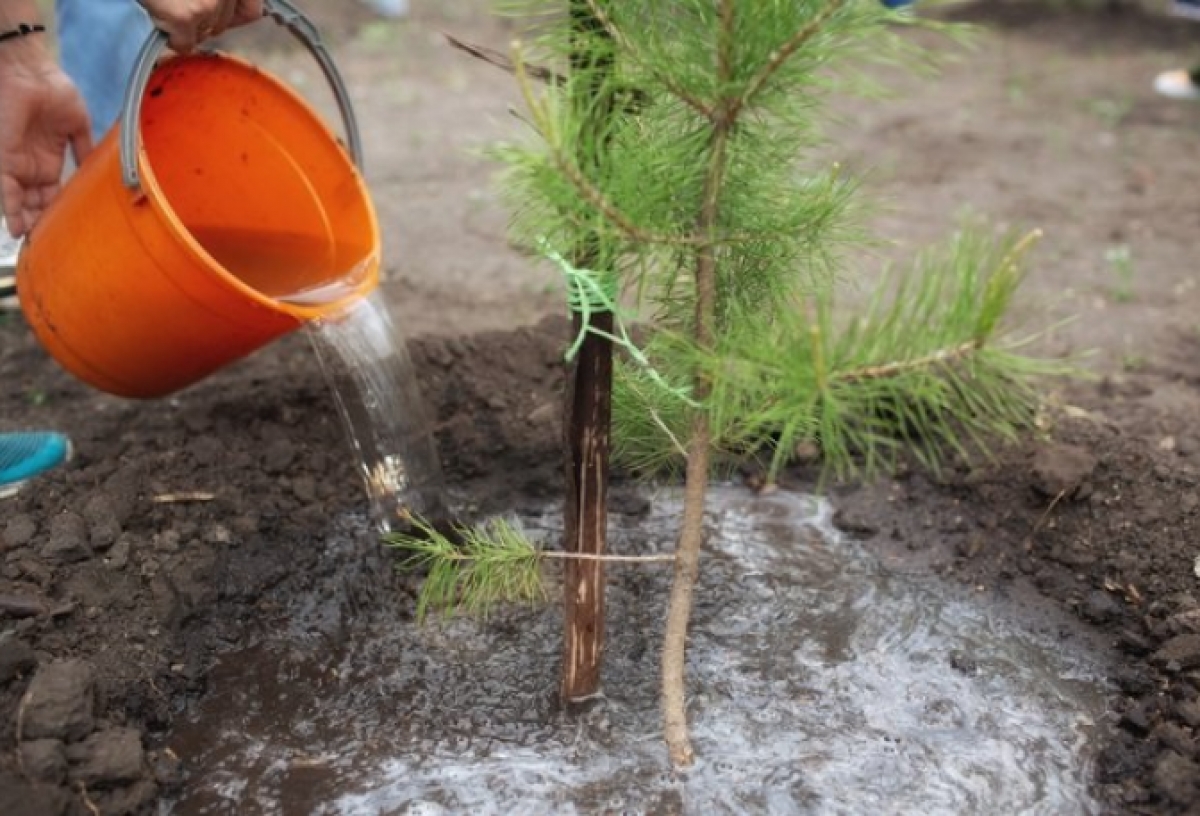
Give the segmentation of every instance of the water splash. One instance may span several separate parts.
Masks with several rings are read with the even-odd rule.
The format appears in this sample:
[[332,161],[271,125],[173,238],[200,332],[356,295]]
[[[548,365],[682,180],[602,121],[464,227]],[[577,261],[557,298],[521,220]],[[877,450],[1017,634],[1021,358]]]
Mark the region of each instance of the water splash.
[[[413,514],[434,518],[443,516],[443,475],[434,440],[429,410],[424,401],[406,343],[396,328],[381,293],[377,290],[339,313],[307,323],[307,332],[336,402],[359,466],[371,505],[373,522],[385,533],[404,526]],[[312,302],[313,297],[333,301],[345,295],[342,291],[325,289],[288,298],[293,302]]]
[[[785,494],[757,499],[733,488],[712,493],[707,552],[689,648],[689,708],[699,765],[682,776],[670,771],[661,742],[657,662],[670,569],[635,567],[611,569],[605,697],[579,717],[567,717],[555,705],[561,626],[559,609],[508,610],[483,623],[459,619],[422,627],[392,618],[346,620],[328,640],[294,635],[228,657],[214,674],[210,699],[170,742],[194,773],[174,814],[338,814],[787,813],[820,814],[1085,814],[1101,811],[1089,795],[1089,740],[1105,710],[1098,660],[1075,643],[1029,631],[1012,610],[988,606],[954,587],[888,574],[861,548],[832,529],[828,504]],[[642,554],[671,548],[680,506],[677,494],[660,494],[647,517],[613,519],[613,551]],[[524,519],[528,528],[554,537],[559,511],[550,507],[543,516]]]
[[[333,396],[363,478],[375,524],[383,533],[406,526],[412,515],[442,517],[443,479],[430,419],[403,336],[396,327],[379,288],[364,297],[355,296],[365,288],[369,273],[379,261],[376,254],[331,242],[329,235],[265,230],[195,228],[192,235],[223,268],[261,295],[286,304],[332,308],[343,300],[350,305],[304,324]],[[337,264],[345,258],[362,258],[352,266],[344,269]]]

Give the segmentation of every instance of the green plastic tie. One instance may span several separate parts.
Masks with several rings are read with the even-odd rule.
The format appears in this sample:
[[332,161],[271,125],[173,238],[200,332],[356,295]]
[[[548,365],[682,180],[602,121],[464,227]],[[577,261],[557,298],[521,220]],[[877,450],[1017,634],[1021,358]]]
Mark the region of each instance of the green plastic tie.
[[[702,407],[691,396],[687,388],[672,386],[653,366],[643,352],[630,338],[617,303],[619,288],[618,276],[613,272],[602,273],[594,270],[576,267],[560,253],[552,249],[547,241],[543,239],[537,242],[544,256],[558,265],[566,280],[568,305],[571,312],[581,316],[579,333],[565,354],[567,362],[574,360],[588,334],[605,338],[626,352],[660,388],[694,408]],[[612,312],[618,336],[594,327],[591,322],[592,313]]]

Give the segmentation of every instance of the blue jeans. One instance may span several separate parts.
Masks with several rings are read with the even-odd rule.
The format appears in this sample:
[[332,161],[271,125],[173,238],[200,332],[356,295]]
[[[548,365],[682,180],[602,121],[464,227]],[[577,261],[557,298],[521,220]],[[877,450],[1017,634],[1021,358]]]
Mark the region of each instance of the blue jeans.
[[98,140],[116,122],[123,100],[124,93],[137,53],[152,30],[152,23],[143,9],[133,0],[56,0],[57,27],[61,60],[64,69],[81,91],[91,118],[94,138]]

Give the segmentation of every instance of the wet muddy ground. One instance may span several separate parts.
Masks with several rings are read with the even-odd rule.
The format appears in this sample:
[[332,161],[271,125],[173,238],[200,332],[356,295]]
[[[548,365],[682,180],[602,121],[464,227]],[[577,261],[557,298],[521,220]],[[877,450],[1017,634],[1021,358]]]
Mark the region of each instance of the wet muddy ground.
[[[176,753],[192,757],[190,782],[171,809],[182,816],[208,814],[505,813],[863,813],[873,810],[967,814],[1100,812],[1090,782],[1105,723],[1109,655],[1063,616],[1027,615],[1020,605],[977,596],[956,583],[894,571],[833,527],[831,506],[788,491],[760,497],[738,485],[715,488],[709,507],[709,556],[689,649],[693,733],[700,761],[688,774],[672,775],[662,748],[654,652],[661,639],[670,571],[666,565],[613,567],[609,585],[611,631],[602,697],[570,715],[557,706],[557,681],[544,667],[556,662],[562,621],[557,606],[499,609],[486,620],[434,620],[420,626],[396,620],[393,608],[343,618],[335,592],[298,601],[291,626],[262,643],[222,655],[209,678],[209,694],[177,723],[169,742]],[[670,550],[681,503],[678,489],[643,489],[613,521],[610,540],[621,553],[647,555]],[[561,506],[552,503],[544,513],[514,519],[535,539],[553,544],[561,534]],[[351,541],[360,525],[326,544],[326,558],[343,559],[362,548]]]
[[[967,209],[1006,225],[1046,231],[1017,317],[1034,326],[1077,315],[1046,344],[1052,352],[1096,350],[1085,362],[1096,378],[1049,388],[1045,429],[991,462],[965,464],[935,475],[913,468],[874,485],[836,485],[829,492],[837,523],[887,568],[927,580],[947,579],[986,604],[1015,602],[1071,639],[1093,635],[1112,657],[1089,792],[1111,813],[1196,813],[1200,772],[1200,514],[1200,292],[1194,260],[1200,225],[1200,108],[1158,99],[1148,89],[1154,73],[1200,55],[1200,29],[1122,5],[1014,2],[970,4],[960,14],[984,25],[975,45],[933,78],[888,77],[898,93],[884,102],[845,102],[833,147],[852,169],[873,169],[866,190],[890,203],[874,223],[900,254],[948,231]],[[296,336],[168,400],[137,404],[93,393],[64,375],[37,347],[16,315],[0,319],[0,428],[58,427],[72,434],[78,451],[74,462],[0,508],[0,814],[148,812],[187,791],[200,757],[174,749],[175,728],[203,706],[221,659],[313,622],[305,598],[335,599],[341,626],[390,609],[406,627],[412,614],[411,590],[372,548],[331,559],[327,546],[365,506],[334,406],[306,340]],[[421,6],[404,25],[378,24],[353,4],[317,3],[356,96],[367,142],[370,177],[385,229],[389,274],[385,285],[438,421],[438,442],[454,492],[477,512],[533,512],[559,498],[558,409],[565,324],[541,317],[559,310],[553,271],[535,266],[508,248],[487,162],[470,151],[512,131],[510,81],[446,49],[438,32],[448,29],[501,48],[511,33],[466,1]],[[296,84],[319,95],[317,72],[292,48],[255,33],[243,47]],[[785,488],[810,492],[815,473],[789,472]]]

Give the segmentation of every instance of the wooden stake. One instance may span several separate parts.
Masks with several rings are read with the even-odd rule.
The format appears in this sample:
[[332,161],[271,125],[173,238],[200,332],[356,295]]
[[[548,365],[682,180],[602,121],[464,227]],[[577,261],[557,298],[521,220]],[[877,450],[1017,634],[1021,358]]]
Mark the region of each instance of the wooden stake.
[[[590,334],[585,340],[578,355],[567,405],[568,497],[566,504],[566,550],[572,553],[599,555],[604,553],[607,534],[607,496],[610,441],[612,361],[611,342]],[[599,693],[605,634],[605,564],[601,559],[567,559],[564,571],[564,608],[565,624],[561,686],[561,697],[565,703],[577,702]],[[612,332],[613,314],[592,314],[594,328]]]
[[[598,556],[604,552],[607,533],[607,494],[609,465],[613,352],[611,340],[589,331],[581,345],[568,384],[564,423],[567,490],[564,551]],[[605,640],[605,562],[594,559],[571,559],[566,563],[564,589],[564,638],[560,696],[566,705],[598,695]],[[599,100],[603,73],[612,65],[594,63],[592,38],[608,36],[588,0],[569,0],[569,11],[576,41],[570,61],[572,71],[591,71],[595,82],[577,89],[579,110],[591,118],[575,160],[585,173],[595,171],[603,163],[605,125],[611,113],[611,100]],[[579,268],[595,268],[609,260],[600,257],[595,241],[587,237],[571,261]],[[612,313],[600,312],[589,315],[592,328],[610,335],[615,325]],[[584,328],[581,314],[574,317],[575,337]]]

